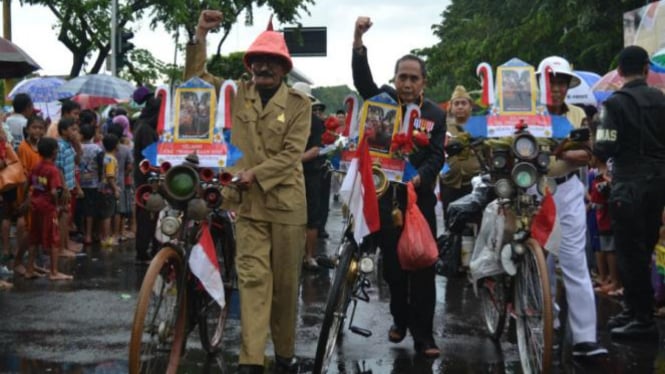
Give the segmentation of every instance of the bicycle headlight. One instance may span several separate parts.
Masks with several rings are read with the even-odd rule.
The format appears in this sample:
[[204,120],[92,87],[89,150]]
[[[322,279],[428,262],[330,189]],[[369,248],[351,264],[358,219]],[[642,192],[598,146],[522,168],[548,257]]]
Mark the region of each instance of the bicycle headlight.
[[507,152],[503,151],[505,152],[493,152],[492,159],[492,165],[495,170],[497,170],[504,169],[507,165],[508,161],[508,157]]
[[172,216],[166,216],[161,218],[161,224],[160,228],[163,234],[167,236],[171,236],[175,235],[178,231],[180,227],[180,219],[176,217]]
[[543,152],[539,153],[536,159],[536,162],[539,167],[546,170],[548,168],[550,161],[550,154],[546,152]]
[[494,188],[496,193],[498,197],[504,198],[508,198],[512,196],[513,194],[513,187],[511,181],[507,179],[499,179],[495,184]]
[[545,194],[546,189],[548,189],[551,194],[555,193],[557,189],[557,184],[554,178],[553,178],[543,175],[538,180],[537,189],[540,195],[544,196]]
[[370,256],[366,255],[360,259],[359,266],[360,271],[364,273],[371,273],[374,269],[374,262],[373,260]]
[[170,168],[165,175],[164,188],[168,198],[176,202],[184,202],[194,197],[197,191],[197,188],[199,184],[199,173],[191,167],[184,165],[179,165]]
[[523,133],[516,136],[514,140],[512,148],[515,155],[522,160],[532,160],[538,156],[538,145],[535,137],[528,133]]
[[524,188],[528,188],[532,186],[536,183],[537,179],[537,171],[534,165],[530,163],[524,162],[519,162],[513,169],[511,174],[513,180],[518,187]]

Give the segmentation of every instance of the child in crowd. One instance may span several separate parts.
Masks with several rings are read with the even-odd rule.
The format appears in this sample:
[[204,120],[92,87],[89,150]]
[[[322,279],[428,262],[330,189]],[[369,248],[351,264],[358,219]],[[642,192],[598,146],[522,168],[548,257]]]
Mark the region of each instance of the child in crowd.
[[86,123],[81,125],[79,132],[82,138],[82,153],[81,160],[79,164],[80,174],[80,186],[83,192],[83,197],[79,202],[81,206],[81,213],[83,218],[84,236],[83,245],[91,245],[93,241],[92,229],[93,229],[93,221],[97,214],[98,191],[100,182],[100,175],[103,174],[99,164],[98,159],[103,150],[99,145],[94,143],[94,139],[96,131],[94,124]]
[[[26,176],[29,176],[32,171],[41,161],[41,157],[38,151],[38,144],[40,140],[44,135],[46,131],[46,124],[43,118],[38,116],[30,116],[25,129],[26,133],[24,139],[18,147],[18,157],[23,166]],[[29,205],[30,185],[30,180],[28,179],[25,185],[19,189],[19,197],[23,199],[24,208],[26,212],[24,215],[26,230],[26,235],[21,236],[17,236],[18,248],[14,265],[14,273],[21,275],[26,276],[26,268],[23,264],[23,258],[28,246],[28,235],[33,218],[30,209],[26,209]],[[33,263],[27,265],[35,270],[34,276],[40,276],[48,273],[48,270],[38,266]]]
[[0,195],[0,210],[2,245],[4,253],[2,264],[0,264],[0,276],[8,276],[13,275],[13,271],[9,269],[9,262],[14,258],[12,252],[10,242],[10,230],[12,222],[16,222],[18,237],[23,236],[25,227],[21,212],[21,208],[25,209],[28,206],[21,206],[22,201],[19,201],[18,194],[18,178],[21,178],[20,183],[23,184],[25,175],[17,155],[14,150],[12,145],[7,139],[4,132],[0,135],[0,170],[4,173],[8,173],[3,176],[4,181]]
[[129,238],[130,233],[125,233],[124,229],[126,220],[132,218],[132,205],[133,199],[132,186],[127,186],[127,176],[131,175],[133,168],[133,160],[132,149],[126,144],[125,126],[117,122],[118,119],[124,120],[125,125],[129,127],[129,121],[125,115],[118,115],[113,119],[113,123],[107,127],[108,134],[113,134],[120,140],[116,152],[116,157],[118,164],[118,176],[116,183],[120,192],[120,196],[116,210],[116,214],[114,218],[113,227],[114,237],[121,241]]
[[76,179],[76,152],[73,143],[78,141],[78,129],[77,120],[71,117],[62,118],[58,124],[58,132],[60,136],[58,140],[58,154],[55,163],[61,173],[64,185],[63,198],[63,203],[71,208],[63,210],[58,220],[60,225],[60,239],[61,255],[68,257],[74,256],[83,249],[74,243],[70,244],[69,235],[70,222],[72,211],[72,198],[83,193]]
[[611,175],[607,163],[601,161],[596,159],[595,164],[599,172],[591,183],[590,200],[596,212],[596,220],[599,233],[600,245],[600,249],[596,254],[597,265],[599,273],[599,281],[600,285],[596,287],[596,291],[608,294],[614,296],[620,295],[621,291],[621,283],[619,278],[617,261],[611,225],[611,219],[609,210],[608,199],[610,191]]
[[118,162],[116,158],[116,152],[118,144],[118,138],[112,134],[106,134],[103,139],[103,144],[105,152],[103,162],[103,177],[100,182],[99,187],[99,203],[98,210],[101,222],[101,238],[103,247],[112,247],[115,243],[112,235],[111,226],[111,221],[116,209],[116,202],[120,195],[120,191],[117,185],[118,173]]
[[54,280],[72,280],[72,276],[58,271],[59,234],[58,229],[58,210],[67,210],[68,204],[63,205],[60,196],[64,194],[63,182],[61,172],[54,163],[59,151],[58,141],[52,138],[44,137],[38,142],[38,151],[43,160],[33,168],[29,178],[31,185],[31,207],[32,219],[29,240],[29,258],[25,277],[31,276],[35,271],[33,267],[37,246],[41,245],[45,252],[50,252],[50,272],[49,279]]

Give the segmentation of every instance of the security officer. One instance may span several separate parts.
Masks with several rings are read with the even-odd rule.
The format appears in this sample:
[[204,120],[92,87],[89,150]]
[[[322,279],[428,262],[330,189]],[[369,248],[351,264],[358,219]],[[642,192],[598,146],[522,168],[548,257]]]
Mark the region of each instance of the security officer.
[[[283,78],[292,69],[292,62],[282,34],[274,31],[270,24],[268,30],[259,35],[246,52],[243,59],[245,66],[253,75],[252,81],[237,81],[238,89],[231,105],[233,126],[231,142],[244,153],[236,167],[243,198],[236,199],[237,223],[237,253],[236,260],[241,306],[241,329],[242,343],[239,360],[239,373],[263,373],[264,353],[269,327],[271,333],[278,367],[287,370],[294,368],[295,333],[299,279],[304,249],[305,226],[307,217],[302,158],[310,131],[311,107],[309,97],[283,84]],[[196,34],[196,41],[187,45],[186,77],[199,76],[212,81],[218,88],[221,81],[205,71],[207,31],[219,26],[222,19],[222,12],[206,10],[201,13]],[[227,201],[233,198],[225,195]]]
[[[562,270],[567,302],[570,307],[568,311],[568,319],[572,332],[574,357],[587,357],[607,354],[607,350],[597,344],[596,327],[596,305],[586,257],[586,210],[584,201],[585,189],[577,174],[579,168],[586,165],[592,156],[589,150],[568,150],[561,153],[550,168],[550,176],[554,177],[557,184],[557,189],[553,196],[561,225],[561,240],[558,256],[559,263]],[[586,116],[580,107],[566,104],[565,100],[568,89],[581,84],[580,79],[572,70],[568,61],[558,56],[546,57],[539,65],[537,73],[539,77],[548,65],[552,70],[550,81],[552,104],[547,106],[549,114],[565,116],[575,128],[580,128]],[[550,279],[554,279],[554,256],[549,256]]]
[[[436,198],[433,192],[438,173],[444,162],[443,142],[446,131],[445,112],[433,102],[424,98],[423,93],[426,82],[426,70],[424,61],[413,55],[407,55],[397,60],[394,77],[395,89],[386,85],[379,88],[373,81],[367,58],[367,50],[362,41],[362,36],[372,25],[368,17],[358,17],[355,27],[352,60],[352,68],[355,87],[363,98],[367,99],[382,93],[390,95],[395,101],[403,105],[413,103],[420,106],[421,113],[420,130],[427,133],[429,137],[429,145],[410,155],[409,160],[419,173],[412,179],[417,195],[417,205],[427,220],[434,237],[436,237],[436,219],[434,209]],[[393,226],[391,217],[393,189],[392,185],[379,201],[381,229],[376,236],[377,243],[382,251],[384,262],[383,276],[389,286],[391,295],[390,309],[394,322],[388,334],[389,341],[397,343],[404,339],[408,328],[411,333],[416,351],[426,357],[431,358],[439,357],[440,352],[433,338],[433,320],[436,296],[434,266],[414,271],[406,271],[401,268],[397,256],[397,244],[402,230]],[[398,202],[403,210],[406,199],[405,188],[398,188],[396,192]]]
[[625,83],[621,89],[613,94],[603,105],[600,112],[600,121],[597,131],[594,152],[601,159],[614,158],[613,183],[609,203],[621,277],[624,285],[624,310],[606,323],[613,337],[624,337],[659,336],[652,317],[653,291],[650,279],[650,267],[652,252],[657,240],[661,213],[665,204],[665,96],[661,91],[647,86],[646,77],[649,71],[649,60],[647,52],[639,46],[628,46],[620,52],[618,71]]

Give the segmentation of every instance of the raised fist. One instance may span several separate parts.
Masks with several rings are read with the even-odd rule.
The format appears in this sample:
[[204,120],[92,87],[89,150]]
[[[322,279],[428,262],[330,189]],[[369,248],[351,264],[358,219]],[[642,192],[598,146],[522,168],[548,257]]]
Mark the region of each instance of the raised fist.
[[223,18],[223,13],[219,11],[215,10],[203,10],[200,15],[197,27],[202,29],[208,31],[217,27],[220,25]]
[[367,32],[372,25],[371,19],[368,17],[361,16],[356,19],[354,37],[356,39],[361,39],[363,34]]

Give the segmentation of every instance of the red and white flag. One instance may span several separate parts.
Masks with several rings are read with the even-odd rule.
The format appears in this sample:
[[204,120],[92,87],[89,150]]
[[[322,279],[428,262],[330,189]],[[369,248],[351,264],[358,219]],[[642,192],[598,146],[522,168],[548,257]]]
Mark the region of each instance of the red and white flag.
[[531,229],[531,236],[545,249],[554,255],[558,255],[559,248],[561,240],[561,231],[560,224],[553,195],[547,189],[539,210],[533,217]]
[[340,195],[343,202],[347,204],[350,213],[353,217],[354,221],[354,238],[359,245],[364,237],[380,229],[380,223],[378,203],[372,172],[372,162],[366,142],[364,138],[357,150],[356,157],[352,159],[348,170],[340,189]]
[[220,306],[220,308],[224,308],[225,304],[225,292],[214,244],[207,222],[203,221],[201,229],[201,236],[200,240],[192,249],[189,260],[189,266],[191,271],[199,280],[208,293]]

